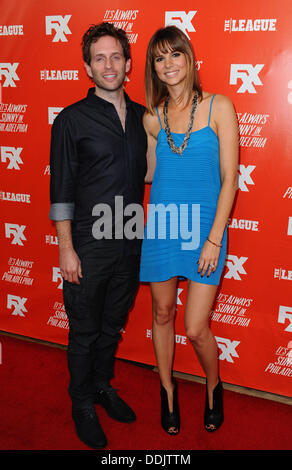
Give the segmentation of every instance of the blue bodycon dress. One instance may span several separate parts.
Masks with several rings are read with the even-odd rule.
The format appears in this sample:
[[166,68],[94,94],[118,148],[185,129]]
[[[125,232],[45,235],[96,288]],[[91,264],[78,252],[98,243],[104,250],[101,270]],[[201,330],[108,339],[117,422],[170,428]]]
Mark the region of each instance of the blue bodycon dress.
[[[224,232],[217,269],[207,278],[207,273],[203,276],[198,272],[198,262],[201,250],[210,232],[215,216],[218,198],[221,187],[218,137],[210,126],[210,119],[214,95],[211,100],[207,126],[191,133],[188,145],[181,155],[174,153],[168,145],[166,133],[161,124],[160,118],[157,110],[158,117],[161,128],[157,138],[156,157],[156,167],[151,190],[141,255],[140,282],[156,282],[165,281],[177,275],[181,280],[186,278],[201,283],[218,285],[225,262],[227,239],[227,227]],[[183,141],[185,134],[171,133],[176,146],[180,146]]]

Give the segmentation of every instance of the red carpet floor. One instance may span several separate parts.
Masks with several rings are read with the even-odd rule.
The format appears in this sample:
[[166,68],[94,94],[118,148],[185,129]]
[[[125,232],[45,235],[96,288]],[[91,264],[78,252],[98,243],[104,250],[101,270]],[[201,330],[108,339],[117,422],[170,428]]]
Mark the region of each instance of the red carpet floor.
[[[110,419],[101,407],[97,407],[99,417],[108,439],[108,446],[106,450],[286,450],[291,449],[292,410],[291,406],[263,399],[248,396],[225,390],[225,420],[223,426],[215,433],[207,433],[202,426],[202,419],[204,400],[204,385],[179,379],[179,396],[181,411],[181,432],[177,437],[169,436],[160,428],[159,375],[148,368],[141,367],[121,360],[116,360],[116,377],[112,385],[119,389],[120,395],[136,410],[137,422],[130,424],[117,423]],[[1,335],[0,340],[2,348],[2,363],[0,367],[1,386],[0,393],[0,450],[90,450],[76,437],[71,417],[71,407],[67,392],[68,378],[66,352],[60,349]]]

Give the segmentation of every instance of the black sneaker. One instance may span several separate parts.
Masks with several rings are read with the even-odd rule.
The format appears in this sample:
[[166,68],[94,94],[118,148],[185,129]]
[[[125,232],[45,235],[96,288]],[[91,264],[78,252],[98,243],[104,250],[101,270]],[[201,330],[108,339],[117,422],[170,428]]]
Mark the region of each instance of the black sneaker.
[[136,421],[136,416],[134,412],[117,394],[116,390],[112,388],[103,390],[98,390],[97,393],[95,403],[99,404],[104,407],[106,411],[111,418],[116,420],[120,422],[124,422],[128,423]]
[[90,447],[96,449],[104,448],[107,444],[106,437],[102,429],[97,416],[94,406],[92,406],[81,408],[72,406],[72,416],[75,423],[76,431],[77,435],[81,441]]

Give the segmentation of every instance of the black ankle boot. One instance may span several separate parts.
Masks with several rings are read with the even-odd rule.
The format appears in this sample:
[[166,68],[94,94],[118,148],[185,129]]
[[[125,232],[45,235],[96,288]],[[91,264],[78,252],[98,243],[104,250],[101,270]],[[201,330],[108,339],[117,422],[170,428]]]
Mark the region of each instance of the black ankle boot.
[[[171,412],[169,411],[167,390],[166,392],[165,388],[161,385],[161,392],[160,390],[161,398],[161,424],[163,428],[167,433],[171,435],[177,435],[180,429],[180,419],[178,403],[177,392],[177,385],[175,381],[174,385],[173,396],[173,411]],[[171,428],[175,428],[172,431]]]
[[213,432],[217,430],[221,425],[223,421],[223,390],[222,383],[219,377],[219,381],[213,391],[213,407],[214,408],[210,409],[209,404],[208,390],[206,381],[206,399],[205,404],[204,423],[205,429],[209,432]]

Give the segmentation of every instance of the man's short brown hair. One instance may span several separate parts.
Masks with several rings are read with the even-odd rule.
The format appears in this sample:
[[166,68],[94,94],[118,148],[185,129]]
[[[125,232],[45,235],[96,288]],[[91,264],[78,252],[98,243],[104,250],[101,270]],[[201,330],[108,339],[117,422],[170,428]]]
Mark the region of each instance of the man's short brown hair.
[[90,48],[91,44],[96,42],[100,38],[104,36],[109,36],[113,37],[119,41],[122,47],[124,56],[126,61],[131,58],[130,53],[130,47],[127,36],[124,30],[116,28],[113,24],[106,22],[96,25],[92,25],[86,32],[83,36],[82,41],[82,47],[83,59],[89,66],[91,61]]

